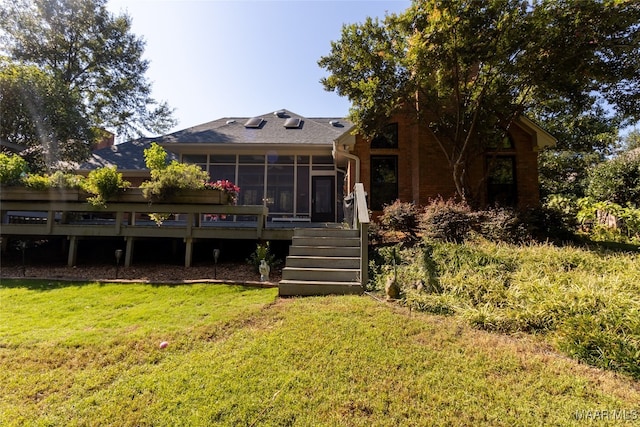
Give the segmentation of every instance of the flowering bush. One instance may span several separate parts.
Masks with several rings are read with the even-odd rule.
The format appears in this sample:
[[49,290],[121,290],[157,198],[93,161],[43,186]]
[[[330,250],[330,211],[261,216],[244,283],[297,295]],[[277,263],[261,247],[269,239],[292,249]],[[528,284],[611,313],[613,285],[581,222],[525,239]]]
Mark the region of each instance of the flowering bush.
[[218,180],[214,182],[205,182],[205,189],[213,189],[222,191],[228,195],[232,204],[236,204],[240,188],[232,182],[228,180]]

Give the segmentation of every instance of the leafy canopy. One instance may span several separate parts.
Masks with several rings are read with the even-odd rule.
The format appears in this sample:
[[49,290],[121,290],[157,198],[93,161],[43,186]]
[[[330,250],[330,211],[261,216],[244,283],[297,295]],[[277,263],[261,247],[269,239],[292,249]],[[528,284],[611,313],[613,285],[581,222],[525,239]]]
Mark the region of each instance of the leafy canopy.
[[375,136],[393,113],[404,112],[426,126],[448,160],[459,195],[464,199],[474,198],[465,180],[469,160],[492,141],[501,139],[517,117],[542,103],[558,100],[578,113],[591,110],[601,100],[623,118],[640,119],[640,4],[633,0],[544,0],[532,2],[517,0],[453,0],[445,2],[433,0],[414,0],[410,8],[400,15],[389,15],[382,21],[367,19],[364,23],[344,25],[340,40],[332,42],[330,54],[321,58],[318,64],[330,73],[320,81],[326,89],[347,97],[352,103],[350,115],[358,131],[370,137]]
[[0,2],[0,18],[3,23],[3,41],[6,50],[13,60],[35,65],[82,99],[82,113],[94,127],[111,129],[122,136],[129,137],[147,132],[160,133],[169,129],[175,124],[171,110],[166,103],[160,103],[151,98],[151,83],[144,77],[150,63],[142,58],[145,45],[144,40],[131,33],[131,19],[128,15],[113,16],[106,8],[106,0],[7,0]]
[[90,143],[94,138],[94,132],[81,110],[82,104],[77,92],[69,89],[57,79],[35,66],[18,64],[0,57],[0,98],[2,114],[0,114],[0,140],[3,151],[19,152],[29,164],[31,170],[49,170],[62,167],[64,162],[83,160],[88,155]]

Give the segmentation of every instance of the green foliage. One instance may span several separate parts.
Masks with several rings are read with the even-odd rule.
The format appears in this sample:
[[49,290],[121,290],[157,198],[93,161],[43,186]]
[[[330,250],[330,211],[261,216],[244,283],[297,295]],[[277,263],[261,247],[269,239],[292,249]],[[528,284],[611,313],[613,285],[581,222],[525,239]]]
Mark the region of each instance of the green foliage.
[[69,189],[82,188],[84,181],[84,176],[68,173],[61,171],[56,171],[49,176],[50,186],[53,188],[65,188]]
[[271,252],[270,246],[270,242],[266,242],[257,244],[256,249],[250,256],[247,260],[247,263],[252,266],[254,270],[258,273],[260,264],[264,259],[271,269],[281,264],[281,260],[277,259],[276,255]]
[[623,147],[624,151],[629,152],[636,150],[640,150],[640,128],[635,128],[627,134],[623,139]]
[[151,84],[145,76],[150,63],[143,58],[145,42],[131,32],[131,18],[125,14],[119,16],[109,13],[105,0],[61,0],[57,1],[41,0],[17,0],[3,3],[2,15],[5,51],[16,61],[33,64],[50,74],[56,83],[77,95],[81,102],[75,104],[89,123],[97,128],[114,128],[120,136],[129,137],[147,132],[156,134],[164,132],[176,124],[170,109],[165,103],[159,103],[151,97]]
[[[539,334],[563,352],[593,365],[626,373],[636,378],[640,378],[640,270],[640,254],[552,246],[545,244],[533,244],[518,246],[475,239],[461,244],[432,241],[411,249],[396,248],[401,261],[397,263],[399,283],[403,287],[404,303],[415,309],[427,310],[440,314],[456,314],[477,328],[508,333],[522,332]],[[372,279],[380,289],[388,272],[382,269]],[[413,284],[421,280],[425,285],[418,288]],[[426,286],[434,280],[437,286]],[[423,257],[415,251],[423,250]],[[384,247],[384,254],[391,250]]]
[[52,188],[65,189],[76,189],[83,188],[84,180],[84,176],[64,172],[62,171],[57,171],[50,175],[30,174],[24,177],[23,181],[24,187],[40,190],[44,190]]
[[[403,112],[428,126],[448,162],[459,197],[463,200],[475,200],[473,190],[464,179],[468,171],[468,161],[483,151],[485,145],[502,136],[519,115],[542,104],[550,108],[547,117],[557,114],[566,114],[570,105],[572,117],[586,116],[584,125],[590,137],[599,128],[597,103],[604,99],[621,118],[639,118],[640,108],[637,99],[640,89],[640,46],[637,41],[640,10],[634,2],[548,1],[529,3],[525,8],[520,0],[486,0],[470,3],[465,0],[439,1],[415,1],[403,14],[388,16],[382,21],[367,19],[363,24],[344,24],[340,40],[331,43],[331,53],[318,61],[329,75],[321,80],[325,88],[349,99],[352,104],[350,115],[359,133],[372,137],[385,125],[392,113]],[[611,129],[605,122],[605,134]],[[562,99],[562,105],[552,105]]]
[[539,179],[541,196],[544,198],[554,194],[577,198],[585,196],[586,189],[588,185],[588,172],[603,160],[602,155],[594,152],[583,152],[555,149],[547,149],[539,153],[538,157],[539,165]]
[[87,202],[96,207],[104,207],[109,198],[113,197],[120,191],[127,188],[132,184],[122,178],[122,174],[118,172],[116,166],[98,168],[91,171],[83,183],[83,188],[88,192],[96,196],[87,198]]
[[146,167],[153,173],[155,171],[159,171],[164,169],[168,166],[167,159],[167,154],[166,150],[157,143],[153,142],[150,147],[145,149],[143,153]]
[[630,203],[637,204],[640,200],[640,155],[622,155],[612,159],[601,163],[589,171],[588,186],[586,191],[586,195],[596,200],[607,201],[623,205]]
[[150,219],[154,221],[155,222],[157,226],[161,226],[164,222],[170,218],[172,214],[170,213],[149,213],[148,215]]
[[208,174],[195,164],[185,164],[174,160],[162,170],[156,170],[152,171],[152,179],[141,184],[144,196],[150,200],[166,200],[181,190],[190,189],[204,189],[204,181],[208,178]]
[[28,170],[27,162],[20,156],[13,154],[7,155],[9,154],[0,153],[0,184],[7,185],[18,185]]
[[584,231],[588,233],[589,237],[597,241],[603,241],[640,244],[640,208],[630,205],[624,206],[608,201],[596,201],[590,198],[582,198],[577,201],[578,210],[576,217]]
[[89,148],[95,136],[88,120],[83,115],[83,106],[76,91],[66,86],[48,73],[32,65],[25,65],[8,61],[0,56],[0,99],[2,99],[2,113],[0,117],[0,139],[22,149],[21,155],[25,157],[32,171],[47,172],[58,168],[68,161],[76,162],[85,160],[89,154]]
[[555,210],[568,218],[574,218],[575,220],[578,210],[577,201],[575,198],[567,196],[560,194],[551,194],[547,199],[544,205],[546,208]]
[[208,178],[208,174],[197,165],[181,163],[175,160],[168,164],[166,162],[167,153],[162,147],[153,142],[150,147],[144,150],[145,162],[150,171],[151,176],[151,180],[143,182],[140,187],[142,188],[143,194],[148,200],[166,200],[181,190],[194,189],[205,189],[205,183]]
[[36,190],[45,190],[51,188],[51,184],[50,177],[46,175],[36,174],[29,174],[21,181],[26,188],[30,188]]

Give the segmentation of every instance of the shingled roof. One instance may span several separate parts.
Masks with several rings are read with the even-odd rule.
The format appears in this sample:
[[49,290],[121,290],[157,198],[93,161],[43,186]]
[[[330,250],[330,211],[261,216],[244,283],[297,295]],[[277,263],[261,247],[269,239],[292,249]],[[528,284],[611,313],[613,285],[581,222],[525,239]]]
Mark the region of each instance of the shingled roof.
[[[170,152],[172,144],[249,144],[324,145],[331,146],[333,142],[352,128],[352,123],[342,117],[306,118],[284,109],[253,117],[226,117],[159,137],[138,139],[95,151],[89,160],[79,167],[84,170],[114,165],[123,170],[145,170],[144,149],[148,148],[153,141],[164,146],[169,150],[169,161],[177,158]],[[258,119],[259,125],[255,127],[244,126],[251,119]],[[288,119],[300,119],[288,123],[289,127],[285,127]]]
[[[351,129],[352,124],[343,118],[306,118],[287,110],[284,109],[253,117],[227,117],[182,130],[152,140],[161,144],[185,143],[248,144],[324,144],[331,145],[333,141]],[[298,127],[284,127],[288,119],[300,119]],[[262,119],[258,127],[248,127],[244,125],[251,119]]]
[[[146,170],[144,155],[144,150],[150,147],[153,138],[141,138],[94,151],[86,162],[80,165],[79,170],[91,170],[114,165],[123,170]],[[177,161],[177,156],[169,152],[167,156],[169,161],[176,159]]]

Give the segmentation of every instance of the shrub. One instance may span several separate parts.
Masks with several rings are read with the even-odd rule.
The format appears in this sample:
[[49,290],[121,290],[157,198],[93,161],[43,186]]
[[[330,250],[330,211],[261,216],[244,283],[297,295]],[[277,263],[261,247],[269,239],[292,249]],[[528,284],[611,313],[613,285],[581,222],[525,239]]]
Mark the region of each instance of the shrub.
[[95,196],[87,198],[87,202],[94,206],[101,207],[106,205],[106,201],[117,194],[121,190],[129,187],[130,183],[122,179],[122,174],[117,171],[117,166],[110,166],[97,169],[90,172],[83,184],[84,189],[89,193],[94,194]]
[[528,209],[518,214],[519,221],[522,226],[523,237],[540,242],[549,241],[558,243],[574,241],[577,238],[574,232],[576,223],[575,216],[569,215],[562,211],[556,209],[543,207]]
[[467,204],[450,199],[450,200],[437,199],[425,207],[419,218],[419,225],[427,238],[444,241],[461,242],[468,238],[471,232],[478,228],[478,217]]
[[180,190],[191,189],[204,189],[204,181],[208,178],[208,174],[195,164],[186,164],[176,161],[172,161],[166,168],[159,170],[152,170],[151,173],[152,180],[143,182],[141,186],[144,195],[147,199],[154,200],[164,200],[169,198]]
[[396,200],[393,204],[384,206],[382,215],[380,216],[378,220],[382,229],[386,231],[397,232],[401,233],[410,240],[417,240],[418,222],[419,211],[413,202],[401,202],[400,200]]
[[385,239],[384,233],[378,221],[371,221],[368,228],[368,241],[374,245],[383,243]]
[[477,217],[476,230],[479,234],[488,239],[493,241],[502,242],[516,243],[527,239],[526,227],[522,224],[520,219],[515,211],[511,209],[501,208],[494,208],[483,211],[476,212]]
[[636,203],[640,200],[640,156],[634,156],[626,155],[602,163],[598,165],[589,172],[588,185],[586,191],[586,195],[596,200],[607,201],[626,206],[627,202]]
[[44,190],[52,188],[67,189],[74,189],[83,188],[84,180],[83,176],[57,171],[50,175],[28,174],[23,180],[25,187],[40,190]]
[[260,243],[256,246],[256,249],[250,256],[247,260],[247,263],[254,267],[255,273],[259,273],[259,267],[262,260],[265,260],[271,269],[279,265],[282,262],[276,258],[275,254],[272,253],[270,249],[270,242]]
[[572,223],[567,216],[552,209],[540,208],[532,208],[522,212],[504,208],[496,208],[479,211],[472,211],[468,205],[451,200],[446,201],[439,199],[426,206],[420,218],[420,226],[426,238],[436,240],[460,243],[468,239],[473,235],[479,235],[489,240],[498,242],[517,243],[533,239],[538,241],[555,240],[566,241],[575,238],[568,223]]
[[141,185],[144,197],[150,200],[164,200],[169,198],[180,190],[189,189],[204,189],[208,174],[195,164],[187,164],[181,163],[175,160],[168,164],[166,162],[167,152],[156,143],[152,143],[151,147],[144,150],[145,164],[150,170],[151,180],[143,182]]
[[23,182],[25,187],[36,190],[46,190],[51,188],[51,184],[50,177],[45,175],[35,174],[29,174],[23,178]]
[[0,184],[9,185],[18,185],[28,170],[27,162],[21,157],[17,155],[8,155],[0,152]]
[[165,150],[161,146],[156,143],[152,143],[150,147],[144,150],[144,154],[145,164],[147,168],[151,171],[164,169],[167,165],[167,154]]
[[83,188],[85,178],[80,175],[65,173],[61,171],[57,171],[52,174],[49,177],[50,186],[53,188],[63,188],[74,189]]
[[547,199],[543,205],[546,208],[554,210],[559,212],[567,219],[564,221],[574,221],[575,224],[575,218],[578,212],[577,198],[574,198],[557,194],[551,194]]
[[577,219],[580,223],[584,231],[586,231],[592,239],[600,241],[627,242],[633,243],[640,238],[640,209],[630,205],[624,206],[608,201],[595,201],[590,198],[582,198],[577,203],[579,208]]

